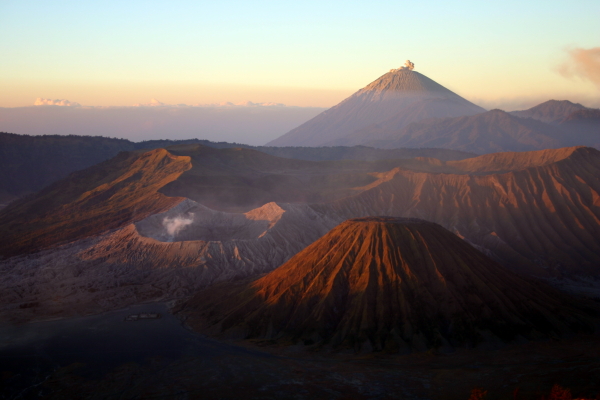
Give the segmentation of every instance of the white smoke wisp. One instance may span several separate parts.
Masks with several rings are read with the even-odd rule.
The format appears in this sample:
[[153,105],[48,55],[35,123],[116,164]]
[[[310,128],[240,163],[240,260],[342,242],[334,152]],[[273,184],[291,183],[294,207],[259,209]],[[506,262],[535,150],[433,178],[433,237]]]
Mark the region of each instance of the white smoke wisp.
[[37,98],[34,103],[34,106],[44,106],[48,105],[53,106],[78,107],[80,107],[80,103],[72,102],[68,100],[64,99],[53,99],[41,98]]
[[395,72],[407,70],[411,71],[414,69],[414,65],[416,65],[409,60],[406,60],[405,64],[397,69],[391,69],[390,72]]
[[164,218],[162,223],[168,234],[172,237],[176,235],[184,228],[189,225],[193,223],[194,218],[194,214],[190,213],[188,217],[184,217],[180,216],[171,218],[167,217]]
[[569,61],[564,63],[558,67],[558,72],[565,77],[570,78],[576,76],[582,79],[591,81],[593,83],[600,89],[600,47],[589,48],[591,49],[576,48],[567,50],[569,57]]

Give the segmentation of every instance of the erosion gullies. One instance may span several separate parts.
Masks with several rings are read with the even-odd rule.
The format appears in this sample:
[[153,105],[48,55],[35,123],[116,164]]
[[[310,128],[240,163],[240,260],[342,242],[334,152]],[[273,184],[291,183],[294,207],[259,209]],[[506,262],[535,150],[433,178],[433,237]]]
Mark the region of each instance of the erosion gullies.
[[[318,215],[307,205],[285,205],[269,204],[245,214],[225,213],[211,210],[190,200],[185,200],[166,212],[151,216],[136,223],[93,237],[78,240],[50,250],[10,258],[0,263],[0,320],[22,320],[79,315],[116,309],[143,302],[165,299],[180,299],[192,294],[197,290],[220,281],[243,278],[271,271],[321,236],[338,222]],[[163,224],[164,220],[184,216],[192,209],[194,213],[193,222],[174,237],[167,232],[168,226]],[[186,238],[187,234],[193,235],[193,241]]]
[[532,151],[526,153],[518,152],[507,152],[493,153],[464,160],[452,161],[445,162],[445,165],[450,166],[464,172],[477,174],[478,173],[498,173],[521,170],[529,168],[541,167],[547,165],[563,160],[573,155],[574,152],[578,151],[578,147],[568,147],[549,151],[546,150]]
[[247,212],[271,202],[284,203],[321,203],[343,198],[356,194],[360,188],[376,180],[373,174],[388,171],[393,168],[400,166],[425,170],[440,170],[434,165],[420,159],[380,159],[371,161],[353,160],[335,160],[319,162],[278,157],[250,149],[242,148],[216,149],[200,145],[170,146],[169,151],[176,155],[190,157],[192,167],[177,179],[160,189],[160,193],[170,196],[188,198],[216,210],[230,212]]
[[23,135],[0,132],[0,170],[4,172],[0,176],[0,208],[26,195],[36,192],[57,181],[65,178],[71,173],[110,159],[122,151],[149,150],[185,144],[200,144],[204,146],[216,148],[249,148],[280,157],[315,161],[336,160],[357,160],[372,161],[386,159],[404,159],[418,157],[433,157],[443,160],[457,160],[474,156],[474,154],[444,149],[395,149],[389,150],[369,148],[363,146],[347,147],[324,147],[318,148],[298,147],[276,148],[278,147],[251,146],[237,143],[215,142],[200,139],[178,140],[154,140],[139,142],[104,137],[47,135],[39,136]]
[[246,284],[223,284],[199,293],[183,307],[187,322],[197,329],[219,335],[244,339],[267,339],[289,344],[300,343],[334,348],[352,348],[357,351],[386,350],[392,352],[459,346],[475,346],[483,342],[496,344],[524,338],[533,339],[595,329],[597,309],[585,302],[579,303],[549,287],[526,280],[502,267],[441,226],[423,220],[386,217],[370,217],[345,221],[265,277]]
[[[421,218],[438,223],[482,249],[507,266],[519,271],[539,276],[556,276],[578,274],[598,276],[600,261],[600,152],[590,148],[572,148],[572,149],[546,150],[547,154],[536,152],[519,153],[522,160],[513,162],[516,166],[530,164],[530,158],[543,160],[558,159],[552,163],[499,174],[479,175],[433,174],[396,169],[358,195],[330,203],[312,206],[326,215],[335,214],[343,218],[384,214],[394,216]],[[476,157],[471,163],[476,166],[478,162]]]
[[392,129],[399,129],[412,122],[434,117],[451,117],[476,114],[486,110],[468,101],[425,76],[415,71],[400,68],[387,73],[335,106],[282,136],[268,143],[269,146],[310,146],[353,145],[362,144],[369,139],[371,128]]
[[162,148],[153,151],[124,152],[112,159],[73,174],[64,179],[53,184],[27,199],[10,205],[0,211],[0,233],[4,239],[0,244],[0,256],[17,255],[26,252],[33,252],[65,242],[83,238],[121,227],[127,224],[158,212],[166,210],[183,200],[184,198],[168,197],[157,192],[158,189],[175,180],[191,166],[189,157],[173,155]]
[[[553,280],[553,284],[577,291],[577,282],[586,285],[585,295],[598,297],[600,255],[600,152],[583,147],[531,152],[490,154],[460,161],[442,161],[430,158],[369,162],[342,161],[322,162],[289,161],[252,151],[190,148],[124,154],[111,161],[75,175],[0,216],[10,221],[0,226],[17,244],[28,235],[39,238],[30,252],[25,245],[15,255],[0,262],[0,302],[3,315],[19,314],[35,318],[51,315],[72,315],[89,310],[104,310],[155,299],[180,298],[213,283],[270,272],[346,219],[376,215],[419,218],[434,221],[514,271]],[[189,193],[214,194],[223,181],[232,182],[240,200],[249,199],[241,213],[218,211],[198,201],[162,195],[169,182],[180,181],[186,173],[205,183],[195,187],[181,186],[183,198]],[[266,201],[254,209],[252,196],[245,198],[246,188],[252,188],[257,177],[266,178],[276,175],[278,181],[296,182],[300,194],[325,189],[337,194],[329,201],[308,203],[299,195],[294,203],[276,201],[284,190],[264,191]],[[65,230],[56,232],[52,221],[63,220]],[[238,206],[221,198],[223,209]],[[49,201],[51,195],[56,195],[56,204]],[[202,179],[213,176],[213,184]],[[313,182],[307,187],[299,187],[304,182]],[[23,223],[13,230],[15,221]],[[83,236],[78,228],[86,228]]]

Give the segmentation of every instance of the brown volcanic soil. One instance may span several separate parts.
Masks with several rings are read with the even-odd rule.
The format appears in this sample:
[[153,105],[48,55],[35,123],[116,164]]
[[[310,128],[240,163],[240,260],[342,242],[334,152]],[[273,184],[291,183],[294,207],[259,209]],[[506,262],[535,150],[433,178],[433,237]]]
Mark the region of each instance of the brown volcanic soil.
[[245,148],[216,149],[199,145],[184,145],[167,148],[172,154],[191,157],[192,168],[176,180],[165,186],[160,192],[170,196],[186,197],[215,210],[235,212],[245,212],[270,202],[291,203],[319,203],[344,198],[358,193],[357,189],[377,180],[371,173],[386,171],[398,166],[428,171],[437,171],[441,169],[427,161],[412,159],[378,160],[371,162],[356,160],[323,161],[319,162],[282,158]]
[[[340,219],[382,214],[405,217],[417,217],[438,223],[482,249],[506,266],[518,271],[539,276],[568,276],[574,274],[598,276],[600,264],[600,152],[594,149],[581,147],[527,153],[484,156],[449,164],[459,169],[478,171],[471,175],[415,172],[398,168],[380,176],[379,180],[355,196],[326,204],[312,205],[314,209],[327,215],[338,214]],[[479,176],[489,161],[495,164],[492,169],[517,168],[509,172]],[[528,164],[530,168],[518,169]],[[540,161],[542,166],[534,166]]]
[[[252,276],[272,270],[346,219],[374,215],[423,218],[441,224],[514,271],[552,278],[555,285],[593,297],[600,296],[599,284],[600,250],[600,152],[585,147],[522,153],[492,154],[454,163],[428,158],[371,162],[351,161],[295,163],[258,153],[228,149],[186,154],[179,147],[177,157],[150,157],[143,163],[134,152],[75,175],[21,204],[10,206],[19,213],[0,213],[0,217],[10,223],[2,225],[2,250],[30,252],[48,244],[47,251],[10,258],[0,263],[0,314],[6,310],[23,315],[28,311],[36,318],[88,309],[89,304],[101,304],[105,310],[156,298],[178,298],[219,281]],[[198,193],[208,199],[227,185],[236,195],[230,200],[223,196],[221,208],[250,207],[260,196],[286,198],[301,202],[322,190],[341,197],[329,203],[305,204],[270,204],[243,215],[225,214],[157,194],[156,190],[190,166],[183,156],[190,157],[191,163],[205,169],[193,177],[208,177],[201,189],[183,186],[177,196]],[[189,217],[194,213],[194,222],[176,235],[167,235],[163,218]],[[286,183],[271,192],[254,183],[268,181],[272,176]],[[143,217],[142,211],[152,215],[146,221],[126,225]],[[100,235],[77,240],[96,231]],[[133,176],[135,171],[142,171],[141,180]],[[70,244],[59,247],[55,244],[73,240]],[[122,227],[101,233],[108,227]],[[349,179],[335,182],[340,175]],[[353,186],[362,180],[365,186]],[[111,195],[111,186],[118,189]]]
[[368,351],[379,350],[398,352],[442,347],[473,346],[483,342],[492,345],[524,338],[531,339],[593,330],[598,313],[597,307],[584,302],[578,303],[552,288],[526,280],[510,272],[439,225],[421,220],[384,217],[369,217],[344,222],[271,273],[249,284],[216,286],[198,294],[184,306],[184,312],[190,316],[187,320],[193,327],[227,337],[270,339],[293,343]]
[[62,242],[75,240],[98,234],[108,230],[118,228],[151,215],[171,208],[184,199],[160,195],[157,190],[175,179],[191,166],[189,157],[174,156],[162,148],[146,152],[123,152],[114,158],[84,170],[72,174],[67,178],[57,182],[29,198],[15,203],[0,211],[0,235],[3,239],[0,243],[0,255],[9,256],[25,252],[34,251],[56,245]]

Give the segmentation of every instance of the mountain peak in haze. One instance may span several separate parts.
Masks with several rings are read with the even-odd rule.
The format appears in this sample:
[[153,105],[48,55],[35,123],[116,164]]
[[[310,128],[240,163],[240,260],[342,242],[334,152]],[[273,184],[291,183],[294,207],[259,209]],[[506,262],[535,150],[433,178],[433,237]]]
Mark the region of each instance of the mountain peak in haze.
[[577,104],[567,100],[549,100],[545,102],[526,110],[516,111],[511,112],[511,114],[521,118],[532,118],[547,123],[559,123],[574,112],[589,109],[578,102]]
[[391,70],[337,105],[325,111],[309,121],[267,144],[271,146],[321,146],[348,145],[362,139],[354,137],[357,131],[361,135],[369,136],[370,128],[396,130],[414,122],[429,118],[440,118],[472,115],[486,111],[484,109],[470,102],[424,75],[414,71],[414,63],[407,60],[405,66]]
[[361,93],[376,92],[374,93],[383,92],[391,96],[398,95],[415,95],[418,93],[434,93],[443,97],[454,98],[458,96],[443,86],[414,70],[414,64],[408,59],[404,66],[391,70],[356,93],[352,97]]

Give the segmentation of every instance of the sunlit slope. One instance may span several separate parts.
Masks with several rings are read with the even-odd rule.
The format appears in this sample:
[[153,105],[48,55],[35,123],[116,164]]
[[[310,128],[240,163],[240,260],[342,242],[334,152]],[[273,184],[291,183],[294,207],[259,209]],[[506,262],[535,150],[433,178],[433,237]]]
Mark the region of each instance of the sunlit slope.
[[163,149],[123,153],[112,159],[82,171],[76,172],[27,199],[20,200],[0,213],[0,229],[6,239],[0,246],[0,254],[7,256],[34,251],[68,241],[72,241],[120,227],[166,210],[180,202],[183,197],[192,199],[210,208],[229,211],[247,211],[271,202],[296,203],[320,202],[338,199],[356,194],[365,186],[377,180],[371,173],[389,170],[400,165],[427,170],[438,170],[441,165],[432,165],[427,161],[412,159],[366,161],[346,160],[317,162],[276,157],[255,150],[242,148],[214,148],[196,144],[186,144]]
[[351,347],[357,350],[423,350],[431,347],[473,345],[486,341],[505,342],[521,337],[531,339],[593,329],[595,309],[576,305],[575,301],[551,288],[525,280],[496,263],[455,235],[436,224],[416,219],[403,219],[387,217],[371,217],[345,221],[280,267],[262,278],[245,285],[223,285],[198,294],[184,309],[192,316],[188,320],[198,328],[233,337],[270,339],[340,347]]
[[216,149],[199,145],[185,145],[167,148],[172,154],[191,157],[192,168],[160,191],[169,196],[180,196],[189,198],[210,208],[225,211],[245,212],[270,202],[291,203],[319,203],[339,199],[356,194],[364,186],[377,180],[371,173],[386,171],[398,166],[408,166],[412,168],[437,169],[426,162],[413,159],[378,160],[371,162],[356,160],[323,161],[319,162],[277,157],[247,148],[232,148]]
[[180,202],[181,198],[168,197],[157,192],[157,190],[175,179],[190,167],[190,161],[188,157],[175,156],[162,149],[145,152],[124,152],[112,159],[71,175],[63,180],[57,182],[26,200],[15,203],[0,212],[0,234],[3,239],[0,245],[0,254],[6,256],[53,246],[62,242],[75,240],[116,228],[165,210]]
[[[416,217],[436,222],[491,253],[506,265],[538,275],[556,275],[578,273],[597,275],[600,269],[600,152],[594,149],[581,147],[546,151],[491,155],[450,163],[463,171],[474,170],[473,174],[440,174],[416,172],[398,168],[386,174],[381,174],[380,179],[358,195],[326,204],[312,206],[323,213],[334,213],[347,218],[382,214],[406,217]],[[489,162],[493,169],[510,171],[511,165],[518,168],[510,172],[482,174]]]

